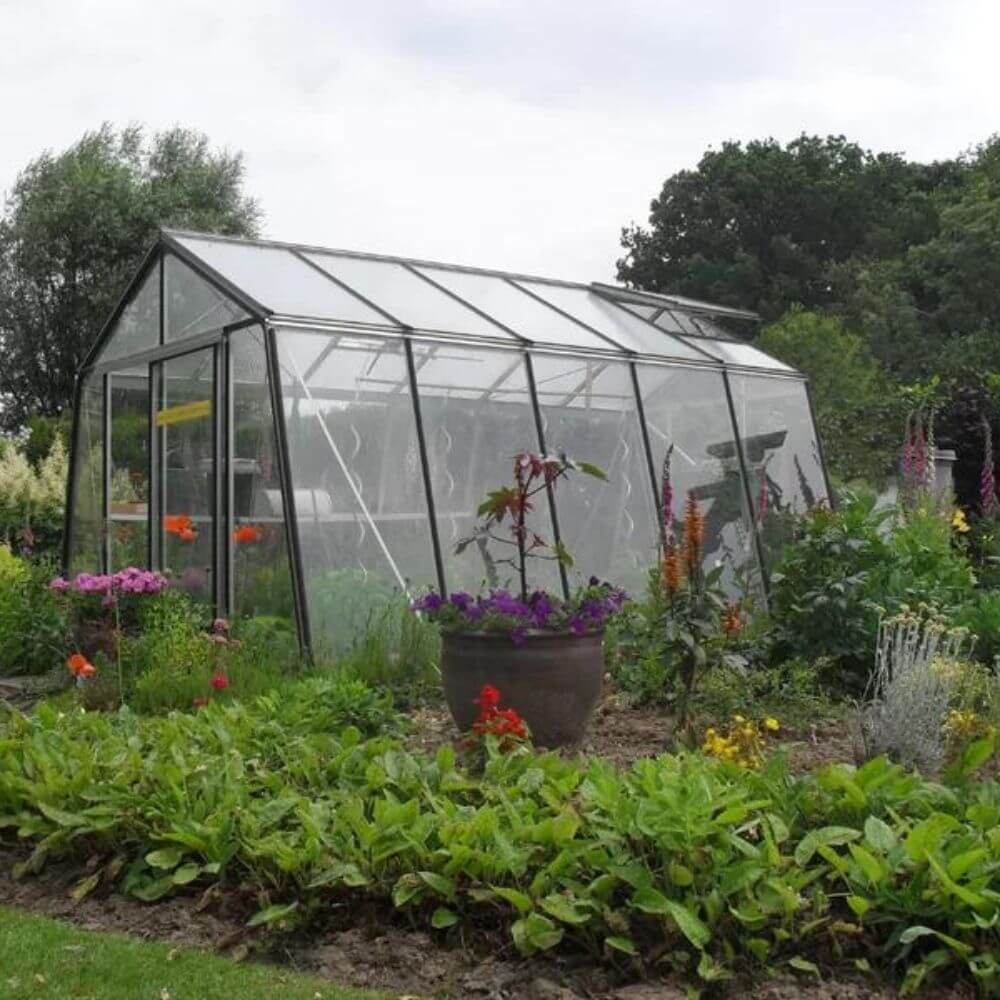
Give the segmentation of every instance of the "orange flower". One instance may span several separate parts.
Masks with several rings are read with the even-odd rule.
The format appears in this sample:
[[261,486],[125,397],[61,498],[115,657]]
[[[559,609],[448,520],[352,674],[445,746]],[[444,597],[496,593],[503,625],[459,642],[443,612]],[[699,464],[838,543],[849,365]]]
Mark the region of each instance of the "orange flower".
[[681,560],[675,542],[671,539],[666,548],[662,561],[661,568],[663,584],[669,595],[675,595],[679,589],[681,577]]
[[238,543],[255,543],[261,541],[264,535],[263,529],[258,526],[250,524],[246,524],[238,527],[233,531],[233,540]]
[[166,515],[163,520],[164,529],[167,533],[175,535],[183,541],[190,541],[196,539],[196,528],[192,518],[188,515],[183,514],[179,515]]
[[742,622],[739,601],[727,604],[722,615],[722,626],[723,632],[727,635],[733,635],[739,632],[742,627]]
[[701,566],[702,551],[705,535],[705,518],[700,510],[693,491],[689,491],[685,504],[683,526],[684,560],[689,574],[695,571]]
[[83,654],[75,653],[69,657],[66,664],[68,669],[74,676],[79,677],[88,678],[94,676],[97,672],[96,668],[91,664]]

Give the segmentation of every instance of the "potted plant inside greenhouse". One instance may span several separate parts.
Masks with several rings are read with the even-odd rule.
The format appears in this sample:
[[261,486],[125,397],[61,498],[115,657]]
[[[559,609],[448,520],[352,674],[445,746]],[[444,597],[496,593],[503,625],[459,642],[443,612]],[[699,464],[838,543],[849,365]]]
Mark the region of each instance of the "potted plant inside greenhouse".
[[[465,733],[475,724],[483,688],[499,689],[506,704],[515,708],[527,724],[536,743],[550,747],[575,745],[581,740],[600,695],[603,675],[603,633],[606,620],[620,608],[627,597],[622,590],[593,578],[568,598],[529,586],[531,560],[545,560],[571,567],[573,558],[560,541],[548,542],[528,525],[537,498],[555,489],[572,471],[606,480],[605,472],[593,465],[568,458],[521,452],[513,459],[514,483],[491,491],[476,511],[482,522],[457,545],[457,551],[478,550],[486,565],[486,586],[484,594],[430,592],[413,602],[412,608],[440,624],[443,640],[441,667],[445,697],[456,725]],[[513,590],[500,586],[501,575],[506,569],[513,581]]]

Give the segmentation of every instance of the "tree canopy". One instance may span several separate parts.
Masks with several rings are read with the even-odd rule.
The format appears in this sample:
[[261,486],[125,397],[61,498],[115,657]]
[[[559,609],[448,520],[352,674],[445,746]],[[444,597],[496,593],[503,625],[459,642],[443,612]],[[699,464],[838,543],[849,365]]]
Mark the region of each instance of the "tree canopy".
[[[640,289],[678,293],[754,310],[771,326],[761,336],[761,346],[811,375],[832,465],[843,474],[868,474],[887,463],[885,453],[872,464],[863,462],[849,424],[859,427],[886,421],[885,408],[897,385],[937,375],[951,388],[968,383],[970,370],[1000,371],[1000,152],[1000,136],[950,160],[920,164],[895,153],[873,153],[841,136],[801,136],[785,146],[772,139],[746,143],[728,142],[704,154],[696,167],[669,176],[651,206],[648,226],[632,226],[621,231],[625,255],[618,263],[618,279]],[[838,379],[835,393],[827,394],[833,375]],[[869,388],[867,402],[858,395],[861,386]]]
[[107,123],[59,154],[45,152],[26,166],[17,179],[0,215],[0,340],[5,362],[0,368],[0,428],[19,430],[32,415],[57,416],[70,406],[75,373],[162,225],[244,236],[256,235],[261,212],[255,201],[243,192],[244,170],[242,154],[213,150],[206,135],[179,127],[149,136],[137,125],[118,131]]

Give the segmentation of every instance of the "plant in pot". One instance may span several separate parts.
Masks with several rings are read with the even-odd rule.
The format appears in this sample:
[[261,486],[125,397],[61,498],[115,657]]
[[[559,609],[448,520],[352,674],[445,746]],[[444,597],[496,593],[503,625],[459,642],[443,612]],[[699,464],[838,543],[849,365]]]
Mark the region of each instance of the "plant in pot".
[[[486,564],[487,592],[477,595],[461,592],[444,595],[432,591],[413,602],[412,608],[439,623],[443,637],[441,667],[445,696],[458,729],[467,732],[477,719],[477,699],[486,684],[500,689],[509,705],[516,706],[538,744],[551,747],[579,744],[600,695],[604,668],[602,641],[605,622],[626,602],[625,592],[593,578],[569,598],[529,587],[530,560],[547,560],[572,566],[572,558],[561,543],[549,543],[527,525],[536,499],[574,471],[605,480],[606,476],[598,467],[563,456],[545,456],[524,452],[514,457],[514,483],[490,492],[477,511],[482,520],[469,537],[458,542],[458,553],[475,544]],[[514,592],[500,587],[499,574],[505,566],[518,581]]]

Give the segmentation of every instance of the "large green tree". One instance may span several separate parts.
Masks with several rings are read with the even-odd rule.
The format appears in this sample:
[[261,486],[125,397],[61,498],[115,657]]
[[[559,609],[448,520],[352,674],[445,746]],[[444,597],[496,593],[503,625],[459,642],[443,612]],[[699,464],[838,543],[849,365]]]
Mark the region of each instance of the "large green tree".
[[747,143],[725,142],[720,149],[706,152],[694,170],[683,170],[669,177],[651,207],[649,226],[623,229],[622,243],[627,255],[618,262],[619,279],[646,290],[676,292],[758,311],[765,319],[775,319],[794,303],[813,308],[835,305],[834,268],[848,261],[882,259],[899,255],[905,247],[928,241],[938,230],[939,207],[934,193],[959,185],[966,165],[957,161],[928,165],[909,162],[895,153],[872,154],[842,136],[820,137],[803,135],[784,146],[772,139]]
[[0,217],[0,388],[0,428],[17,430],[33,415],[57,416],[70,406],[74,374],[161,226],[173,226],[242,236],[255,236],[261,214],[255,201],[243,192],[244,168],[242,154],[213,150],[206,136],[180,127],[148,136],[138,125],[119,131],[106,124],[59,154],[46,152],[27,165],[16,180]]

